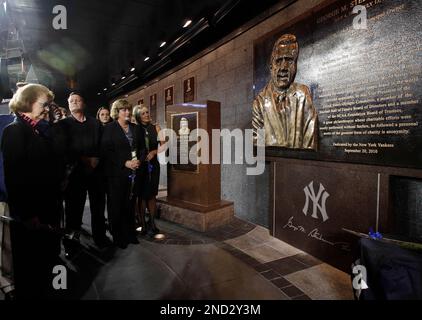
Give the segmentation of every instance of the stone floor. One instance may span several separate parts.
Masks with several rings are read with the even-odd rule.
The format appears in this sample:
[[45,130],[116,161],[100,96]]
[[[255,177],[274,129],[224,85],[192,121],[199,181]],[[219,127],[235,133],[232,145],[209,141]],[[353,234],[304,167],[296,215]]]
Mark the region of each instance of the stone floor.
[[[165,236],[165,240],[157,240],[144,236],[139,236],[140,244],[130,246],[125,250],[114,248],[99,251],[94,245],[88,232],[82,234],[80,252],[70,261],[62,258],[70,271],[68,284],[71,289],[70,299],[132,299],[234,299],[257,300],[310,300],[331,299],[336,300],[353,299],[350,276],[283,242],[270,236],[268,230],[262,227],[234,218],[230,224],[205,233],[200,233],[160,219],[157,224]],[[89,211],[84,218],[84,229],[88,230]]]
[[82,238],[82,250],[68,265],[71,269],[78,271],[76,279],[77,284],[77,295],[71,298],[90,299],[234,299],[257,300],[324,299],[353,299],[349,275],[342,272],[283,242],[270,236],[267,229],[234,218],[230,224],[206,233],[199,233],[162,220],[158,221],[158,225],[166,239],[158,240],[139,236],[140,245],[131,245],[125,250],[113,248],[101,251],[97,250],[86,233]]

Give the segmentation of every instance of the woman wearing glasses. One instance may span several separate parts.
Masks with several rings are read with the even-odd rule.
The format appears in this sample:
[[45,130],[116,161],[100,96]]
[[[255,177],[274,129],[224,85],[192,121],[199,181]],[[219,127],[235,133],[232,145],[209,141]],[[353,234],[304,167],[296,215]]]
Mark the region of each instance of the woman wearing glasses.
[[52,285],[52,276],[53,268],[57,263],[60,252],[60,238],[52,230],[59,227],[60,219],[60,185],[63,174],[63,167],[60,160],[62,157],[57,146],[62,144],[57,141],[44,119],[49,110],[50,103],[53,99],[53,94],[47,87],[37,84],[29,84],[18,89],[9,104],[10,109],[16,116],[16,120],[4,129],[1,145],[3,155],[5,184],[8,195],[8,201],[11,217],[16,221],[11,224],[11,237],[15,287],[17,299],[50,298],[55,291]]

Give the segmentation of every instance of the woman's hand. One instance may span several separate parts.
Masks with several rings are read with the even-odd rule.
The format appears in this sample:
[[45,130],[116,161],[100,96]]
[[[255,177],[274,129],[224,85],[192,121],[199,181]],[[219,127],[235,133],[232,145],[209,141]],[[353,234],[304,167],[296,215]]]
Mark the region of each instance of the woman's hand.
[[125,166],[129,169],[134,170],[138,169],[140,165],[140,161],[138,160],[129,160],[125,162]]
[[154,151],[149,152],[146,158],[146,161],[149,161],[154,158],[157,154],[157,150],[152,150]]
[[81,160],[88,169],[93,170],[96,168],[99,162],[99,159],[94,157],[83,157],[85,156],[81,157]]

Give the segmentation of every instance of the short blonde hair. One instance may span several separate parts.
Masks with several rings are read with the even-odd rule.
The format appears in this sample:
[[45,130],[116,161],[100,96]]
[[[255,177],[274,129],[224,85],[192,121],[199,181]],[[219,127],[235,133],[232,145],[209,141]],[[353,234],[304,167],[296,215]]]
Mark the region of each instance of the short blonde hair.
[[54,94],[46,87],[42,85],[38,84],[27,84],[27,85],[20,87],[13,96],[9,103],[9,107],[10,111],[15,113],[19,112],[23,113],[32,111],[32,106],[41,95],[45,94],[50,102],[54,99]]
[[112,105],[110,115],[114,120],[117,120],[118,116],[119,110],[126,109],[126,108],[132,110],[132,104],[127,101],[128,100],[122,99],[118,99],[120,100],[116,100]]

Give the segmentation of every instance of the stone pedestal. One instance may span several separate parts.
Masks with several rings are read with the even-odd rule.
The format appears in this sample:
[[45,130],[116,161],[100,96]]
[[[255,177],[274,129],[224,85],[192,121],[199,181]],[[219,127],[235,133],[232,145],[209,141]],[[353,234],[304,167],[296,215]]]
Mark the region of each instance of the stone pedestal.
[[194,230],[203,231],[229,223],[234,214],[234,207],[233,203],[221,200],[221,169],[220,164],[211,164],[198,161],[192,161],[191,154],[197,156],[203,152],[208,152],[203,149],[195,153],[195,148],[199,139],[195,129],[201,129],[209,134],[209,159],[212,160],[212,146],[213,140],[212,129],[221,129],[220,112],[220,103],[213,101],[198,102],[169,106],[166,112],[167,126],[174,131],[177,136],[177,163],[168,163],[168,193],[167,197],[158,199],[162,209],[161,217],[170,221],[176,222]]
[[174,222],[185,226],[191,229],[202,232],[208,231],[210,229],[224,225],[230,222],[234,215],[234,205],[232,202],[222,201],[218,204],[208,207],[202,207],[197,205],[171,201],[166,197],[162,198],[158,198],[158,203],[160,204],[161,212],[160,218]]

